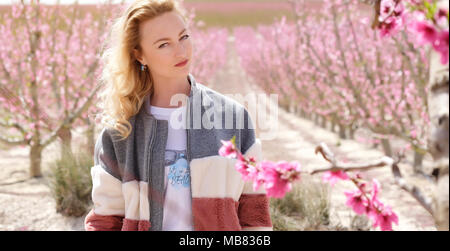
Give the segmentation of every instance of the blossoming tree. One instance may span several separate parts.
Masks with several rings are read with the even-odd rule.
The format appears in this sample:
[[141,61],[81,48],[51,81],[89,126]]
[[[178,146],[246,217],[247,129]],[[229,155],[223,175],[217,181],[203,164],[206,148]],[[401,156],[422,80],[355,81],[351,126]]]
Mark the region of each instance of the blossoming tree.
[[[432,50],[429,60],[430,66],[428,85],[430,91],[427,96],[428,111],[431,122],[431,128],[427,140],[429,151],[434,160],[433,173],[436,179],[432,198],[427,198],[421,194],[421,189],[407,184],[402,180],[400,184],[403,189],[414,195],[435,219],[436,225],[439,230],[449,230],[449,114],[448,110],[449,90],[449,2],[440,0],[374,0],[375,18],[371,27],[378,28],[383,36],[390,36],[396,33],[406,25],[419,36],[418,44],[422,46],[430,46]],[[395,170],[394,175],[398,180],[400,176],[399,170]],[[409,23],[404,20],[411,20]]]
[[[340,120],[350,125],[356,122],[378,134],[392,134],[411,143],[416,151],[421,150],[422,154],[431,153],[436,161],[435,172],[437,181],[433,198],[428,198],[422,193],[423,189],[407,183],[401,174],[398,164],[404,157],[403,150],[396,154],[386,151],[388,157],[365,164],[347,164],[339,162],[325,144],[316,147],[316,153],[320,153],[331,163],[331,167],[313,171],[312,174],[326,172],[322,179],[333,184],[339,180],[351,181],[358,189],[346,192],[347,204],[358,214],[365,214],[372,219],[374,226],[384,230],[392,230],[392,223],[398,223],[398,218],[389,206],[383,204],[378,197],[380,185],[375,179],[370,186],[357,175],[352,177],[347,172],[390,166],[395,182],[404,190],[410,193],[434,218],[438,229],[448,230],[448,49],[448,2],[387,0],[362,2],[371,2],[375,7],[375,17],[372,27],[377,29],[371,42],[367,19],[354,20],[356,1],[332,0],[325,4],[323,16],[331,15],[330,22],[322,18],[314,19],[300,14],[295,26],[287,25],[284,19],[271,27],[261,27],[257,30],[264,38],[247,28],[238,29],[235,33],[238,41],[237,46],[242,55],[241,60],[248,73],[254,77],[264,90],[278,93],[284,99],[291,101],[309,113],[315,113]],[[262,161],[258,163],[250,157],[245,157],[235,148],[233,141],[225,143],[219,153],[223,156],[238,158],[236,169],[242,174],[244,179],[253,181],[254,188],[264,184],[269,196],[282,197],[291,187],[291,183],[299,180],[301,172],[299,163]],[[432,45],[431,64],[427,49],[424,45]],[[293,10],[298,12],[305,8],[297,8],[295,4]]]
[[[353,137],[356,128],[366,128],[372,132],[373,143],[381,143],[387,156],[394,155],[388,140],[394,138],[401,139],[409,143],[419,157],[426,153],[425,138],[428,127],[428,118],[426,110],[426,78],[423,74],[428,68],[427,64],[422,63],[426,52],[415,44],[411,33],[406,32],[396,40],[384,41],[373,31],[367,28],[368,18],[363,18],[364,12],[358,12],[360,6],[353,1],[326,1],[323,8],[312,15],[301,2],[295,2],[293,6],[297,18],[294,24],[287,23],[284,19],[270,26],[260,26],[256,32],[244,27],[235,31],[237,49],[240,53],[242,65],[248,73],[265,91],[278,94],[282,105],[287,102],[292,110],[297,110],[306,116],[315,115],[315,119],[321,118],[323,127],[328,122],[339,127],[339,134],[343,138]],[[417,167],[422,164],[417,160]],[[361,139],[367,141],[371,139]]]
[[76,4],[67,9],[60,5],[46,6],[37,1],[27,3],[23,1],[11,5],[11,11],[2,16],[0,28],[0,84],[0,125],[3,129],[0,139],[2,143],[11,146],[28,145],[30,149],[30,177],[41,177],[41,156],[43,149],[58,138],[62,140],[62,154],[70,153],[71,134],[70,130],[79,118],[85,118],[97,91],[100,87],[94,83],[100,67],[98,55],[100,41],[104,38],[105,20],[109,14],[108,9],[98,5],[97,10],[102,10],[103,15],[95,17],[90,14],[83,15]]
[[[71,146],[73,128],[83,128],[87,133],[88,147],[93,154],[95,126],[97,122],[94,115],[99,113],[96,105],[96,95],[101,86],[97,81],[102,67],[100,57],[112,17],[118,10],[126,7],[125,3],[114,5],[108,2],[87,9],[77,4],[67,5],[43,5],[39,0],[23,1],[11,5],[11,10],[0,17],[0,90],[0,142],[8,146],[30,146],[30,177],[41,177],[41,162],[43,149],[56,140],[61,139],[61,153],[62,159],[72,153]],[[228,32],[224,29],[203,29],[194,22],[190,27],[193,34],[195,64],[192,71],[198,80],[207,83],[225,63]],[[195,16],[193,11],[189,11],[188,16],[190,24]]]

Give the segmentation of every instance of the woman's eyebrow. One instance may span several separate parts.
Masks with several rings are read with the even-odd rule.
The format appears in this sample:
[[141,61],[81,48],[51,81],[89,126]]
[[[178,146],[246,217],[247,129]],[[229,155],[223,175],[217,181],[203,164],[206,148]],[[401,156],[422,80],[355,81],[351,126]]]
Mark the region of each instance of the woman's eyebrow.
[[[170,38],[162,38],[160,39],[153,43],[155,44],[161,41],[170,40]],[[186,28],[184,28],[179,34],[179,37],[185,30],[186,32]]]

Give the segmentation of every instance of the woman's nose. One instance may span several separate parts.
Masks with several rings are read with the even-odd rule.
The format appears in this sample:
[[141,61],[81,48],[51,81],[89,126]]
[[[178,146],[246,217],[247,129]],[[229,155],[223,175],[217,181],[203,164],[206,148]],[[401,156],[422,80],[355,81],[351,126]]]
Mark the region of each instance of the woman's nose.
[[186,53],[185,54],[186,49],[183,43],[178,43],[178,45],[176,47],[176,56],[179,57],[184,57]]

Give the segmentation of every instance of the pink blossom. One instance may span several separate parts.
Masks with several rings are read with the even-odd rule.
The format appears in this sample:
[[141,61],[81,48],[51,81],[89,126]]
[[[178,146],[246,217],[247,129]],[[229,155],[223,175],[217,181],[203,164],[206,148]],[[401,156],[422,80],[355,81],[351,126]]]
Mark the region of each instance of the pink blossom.
[[236,151],[236,149],[234,145],[231,141],[225,141],[221,140],[221,141],[223,145],[219,150],[219,155],[225,157],[234,158],[237,156]]
[[436,22],[439,26],[444,27],[448,24],[448,18],[447,20],[448,11],[444,9],[439,9],[435,16]]
[[397,33],[402,24],[402,20],[399,18],[393,16],[389,16],[383,23],[381,23],[380,29],[380,33],[381,37],[384,37],[391,36]]
[[400,27],[405,23],[406,17],[405,12],[405,8],[402,2],[397,0],[382,0],[380,6],[379,21],[381,22],[380,27],[380,33],[381,37],[391,36],[398,32]]
[[235,166],[237,171],[242,175],[244,181],[254,180],[257,176],[258,173],[256,168],[253,166],[248,164],[244,161],[238,160],[238,161]]
[[412,138],[417,138],[417,131],[416,130],[412,130],[410,133]]
[[419,44],[423,45],[426,44],[431,43],[432,47],[440,54],[441,58],[441,64],[447,64],[449,59],[449,33],[448,29],[439,32],[429,21],[417,21],[411,24],[411,28],[419,34],[418,40]]
[[379,209],[380,209],[385,206],[384,205],[382,202],[377,199],[376,200],[372,200],[367,208],[367,212],[366,212],[368,217],[374,222],[376,222],[379,213]]
[[338,171],[329,171],[324,173],[322,177],[323,182],[329,182],[331,186],[334,186],[335,184],[338,180],[347,180],[349,179],[348,174],[341,170]]
[[300,178],[301,165],[297,162],[291,162],[281,161],[277,163],[277,171],[281,173],[281,178],[284,179],[288,180],[290,182],[298,181]]
[[264,184],[268,197],[282,198],[286,193],[290,191],[292,187],[291,182],[299,179],[300,168],[299,164],[294,162],[290,163],[283,161],[276,163],[271,162],[267,161],[264,161],[258,164],[259,170],[260,170],[254,183],[254,190],[258,189],[260,185]]
[[236,164],[235,165],[236,170],[242,175],[244,180],[248,180],[249,179],[248,174],[249,174],[247,170],[248,169],[248,165],[244,161],[238,160]]
[[390,206],[385,206],[381,204],[382,206],[378,208],[381,209],[378,213],[377,211],[375,218],[374,216],[374,222],[373,227],[375,227],[379,226],[382,231],[392,231],[392,223],[394,223],[398,226],[398,217],[392,210]]
[[445,65],[446,64],[448,63],[449,59],[449,31],[447,30],[443,30],[445,31],[442,31],[437,34],[435,39],[432,44],[433,48],[440,54],[441,58],[441,63]]
[[385,19],[391,15],[395,8],[395,4],[394,0],[382,0],[380,4],[380,21],[384,21]]
[[12,7],[12,17],[15,19],[19,18],[21,14],[23,7],[17,4],[13,4]]
[[377,179],[373,179],[372,182],[372,189],[371,194],[372,192],[372,196],[371,200],[374,201],[378,201],[378,196],[381,186],[378,180]]
[[394,10],[393,14],[396,16],[402,16],[404,14],[405,8],[405,7],[402,2],[398,2]]
[[398,217],[392,210],[390,206],[385,206],[382,202],[378,200],[378,196],[380,189],[380,183],[375,178],[372,182],[372,189],[371,194],[372,192],[371,205],[367,209],[367,214],[370,219],[374,222],[372,227],[379,227],[383,231],[392,231],[392,223],[396,223],[398,226]]
[[253,187],[254,190],[258,190],[260,186],[264,184],[266,180],[266,173],[270,173],[269,172],[272,174],[275,172],[276,168],[275,164],[273,162],[267,161],[263,161],[257,164],[257,169],[259,170],[258,174],[255,178],[254,180]]
[[361,215],[367,212],[368,202],[366,198],[363,195],[360,190],[356,190],[354,191],[345,191],[344,193],[347,198],[347,200],[346,205],[352,208],[354,212],[360,215]]
[[427,21],[416,21],[411,24],[411,28],[419,34],[418,42],[423,45],[429,43],[433,43],[436,39],[438,34],[434,26],[432,25]]

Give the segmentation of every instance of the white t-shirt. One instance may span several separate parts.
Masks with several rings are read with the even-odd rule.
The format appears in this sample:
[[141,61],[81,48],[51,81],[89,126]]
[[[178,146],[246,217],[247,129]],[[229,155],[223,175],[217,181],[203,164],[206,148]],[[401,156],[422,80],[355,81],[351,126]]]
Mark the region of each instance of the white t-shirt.
[[[186,158],[186,143],[187,133],[184,125],[186,112],[186,106],[175,108],[163,108],[150,105],[150,112],[157,120],[168,120],[168,135],[165,156],[165,183],[164,206],[163,224],[162,231],[193,231],[193,225],[191,201],[190,180],[190,173],[189,164]],[[173,112],[176,112],[174,117],[171,118]]]

